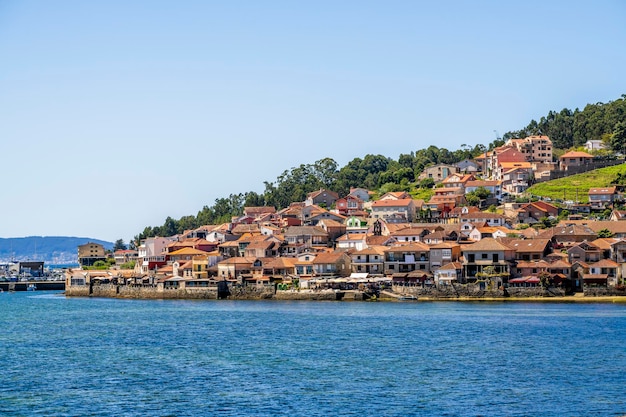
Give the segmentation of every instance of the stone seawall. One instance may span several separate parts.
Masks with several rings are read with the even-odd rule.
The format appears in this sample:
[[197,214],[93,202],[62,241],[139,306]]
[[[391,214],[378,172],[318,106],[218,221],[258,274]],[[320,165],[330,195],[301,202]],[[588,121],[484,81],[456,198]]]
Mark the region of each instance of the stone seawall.
[[453,286],[429,287],[424,288],[420,287],[413,287],[393,286],[393,291],[400,294],[414,295],[419,298],[424,297],[435,300],[440,299],[444,300],[449,299],[467,298],[476,299],[503,299],[510,298],[563,297],[567,294],[562,290],[553,288],[548,289],[538,288],[522,288],[510,287],[505,290],[501,289],[481,289],[479,285],[471,284],[458,284]]
[[[173,289],[159,290],[155,287],[118,286],[111,284],[106,284],[102,285],[93,285],[91,292],[88,285],[66,287],[65,296],[87,296],[109,298],[152,299],[217,299],[217,288],[201,288]],[[231,288],[231,294],[227,299],[269,299],[274,298],[274,294],[273,287],[267,287],[261,288],[252,287]]]
[[[520,288],[512,287],[505,289],[481,289],[479,285],[468,284],[435,288],[409,287],[393,285],[392,292],[399,295],[411,295],[423,300],[474,300],[539,299],[569,299],[574,298],[565,294],[563,290],[554,288],[547,289],[539,288]],[[110,284],[92,286],[91,295],[89,286],[68,286],[65,291],[65,296],[141,299],[217,299],[217,288],[171,289],[159,290],[155,287],[118,286]],[[263,287],[250,286],[230,288],[231,294],[227,299],[234,300],[290,300],[333,301],[337,300],[352,301],[360,301],[368,298],[360,291],[308,290],[281,290],[274,292],[274,287]],[[598,288],[585,289],[584,296],[589,300],[610,296],[625,296],[625,290]],[[392,301],[396,298],[386,296],[383,293],[379,299]]]
[[280,300],[290,300],[294,301],[301,300],[326,301],[335,301],[337,297],[335,292],[331,290],[321,291],[310,291],[306,290],[300,291],[295,291],[288,290],[284,291],[278,291],[275,295],[275,299]]
[[584,295],[588,297],[592,297],[615,296],[626,296],[626,290],[623,287],[619,288],[584,288]]

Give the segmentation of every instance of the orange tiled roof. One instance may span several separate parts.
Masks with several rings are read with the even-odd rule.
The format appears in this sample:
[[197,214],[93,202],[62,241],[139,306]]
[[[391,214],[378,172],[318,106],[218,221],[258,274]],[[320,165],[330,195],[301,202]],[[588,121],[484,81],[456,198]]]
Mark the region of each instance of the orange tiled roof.
[[571,151],[562,155],[559,159],[572,158],[593,158],[593,156],[585,152],[577,151]]

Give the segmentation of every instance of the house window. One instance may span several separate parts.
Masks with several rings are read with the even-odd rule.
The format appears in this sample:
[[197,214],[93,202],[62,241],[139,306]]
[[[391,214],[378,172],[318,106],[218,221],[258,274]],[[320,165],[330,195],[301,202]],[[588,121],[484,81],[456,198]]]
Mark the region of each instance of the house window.
[[481,255],[481,259],[488,259],[488,254],[484,253],[482,254]]
[[451,249],[443,249],[442,252],[442,257],[446,257],[447,258],[451,257]]

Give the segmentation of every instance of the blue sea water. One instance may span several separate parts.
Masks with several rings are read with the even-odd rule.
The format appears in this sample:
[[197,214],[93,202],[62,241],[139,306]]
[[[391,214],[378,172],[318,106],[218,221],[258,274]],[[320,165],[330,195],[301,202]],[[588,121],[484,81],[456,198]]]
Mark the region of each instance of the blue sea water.
[[462,303],[400,303],[232,301],[175,301],[69,298],[50,292],[0,294],[0,416],[455,416],[614,416],[626,414],[626,304]]

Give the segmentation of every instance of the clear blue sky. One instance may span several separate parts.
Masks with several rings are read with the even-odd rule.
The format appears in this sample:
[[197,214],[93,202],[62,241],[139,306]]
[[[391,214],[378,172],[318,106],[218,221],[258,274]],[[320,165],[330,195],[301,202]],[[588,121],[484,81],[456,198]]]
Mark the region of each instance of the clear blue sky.
[[127,241],[148,226],[161,225],[168,215],[178,219],[233,193],[263,190],[263,181],[274,181],[283,170],[331,156],[342,166],[352,159],[372,153],[393,157],[432,145],[456,149],[462,144],[490,143],[496,134],[517,129],[551,111],[613,100],[626,93],[626,1],[393,1],[377,2],[361,1],[54,1],[0,0],[0,131],[2,179],[0,237],[65,235]]

